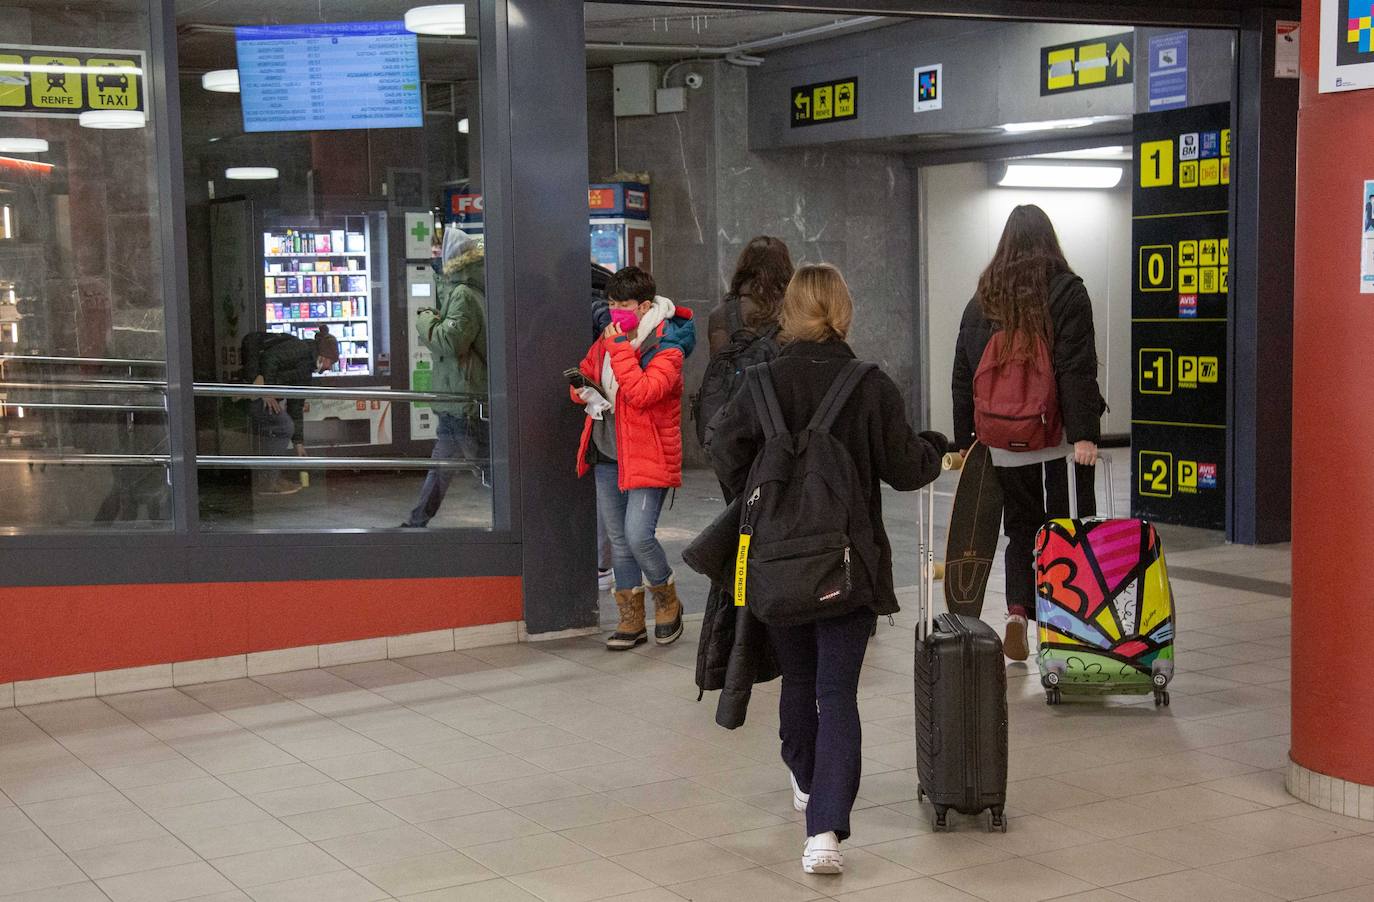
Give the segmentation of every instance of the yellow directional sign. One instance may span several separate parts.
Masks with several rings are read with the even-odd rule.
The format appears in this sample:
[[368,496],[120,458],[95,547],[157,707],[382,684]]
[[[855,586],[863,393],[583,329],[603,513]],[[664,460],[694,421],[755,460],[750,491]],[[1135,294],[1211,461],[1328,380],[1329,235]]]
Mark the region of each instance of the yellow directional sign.
[[138,109],[138,82],[135,77],[138,67],[134,60],[122,59],[94,58],[87,61],[87,66],[100,70],[87,75],[87,89],[88,105],[94,109]]
[[798,127],[855,120],[858,116],[858,82],[856,77],[794,87],[791,91],[790,112],[790,124],[792,128]]
[[78,58],[47,56],[33,56],[30,63],[38,70],[29,75],[33,105],[41,109],[62,110],[79,110],[83,108],[82,78],[76,71],[81,64]]
[[1134,73],[1133,52],[1135,35],[1128,32],[1042,48],[1041,57],[1040,94],[1046,96],[1080,90],[1133,83]]
[[73,118],[91,110],[147,110],[143,81],[145,70],[144,53],[132,50],[100,51],[72,47],[0,45],[0,116],[17,115],[50,118]]

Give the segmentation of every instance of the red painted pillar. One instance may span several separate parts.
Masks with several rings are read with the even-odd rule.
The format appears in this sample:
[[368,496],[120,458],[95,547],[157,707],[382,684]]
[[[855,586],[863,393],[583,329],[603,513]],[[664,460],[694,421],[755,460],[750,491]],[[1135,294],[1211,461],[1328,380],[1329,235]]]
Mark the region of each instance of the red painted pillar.
[[1305,0],[1303,7],[1301,96],[1299,120],[1295,254],[1293,415],[1294,419],[1293,536],[1292,760],[1310,771],[1367,786],[1374,785],[1374,496],[1374,296],[1359,293],[1365,179],[1374,179],[1374,90],[1318,94],[1319,33],[1335,24],[1321,19],[1321,0]]

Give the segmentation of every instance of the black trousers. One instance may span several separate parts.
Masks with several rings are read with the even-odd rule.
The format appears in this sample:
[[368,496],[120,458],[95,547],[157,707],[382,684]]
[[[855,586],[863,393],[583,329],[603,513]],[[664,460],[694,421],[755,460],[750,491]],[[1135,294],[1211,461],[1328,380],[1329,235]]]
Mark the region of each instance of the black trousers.
[[[1034,619],[1036,594],[1034,563],[1036,534],[1048,519],[1069,517],[1067,466],[1056,460],[1047,463],[1016,467],[995,467],[1004,497],[1003,526],[1009,542],[1005,555],[1007,612]],[[1095,468],[1074,464],[1081,518],[1096,516]]]
[[850,836],[850,813],[858,793],[861,774],[861,727],[856,699],[861,668],[876,615],[871,609],[861,608],[847,615],[798,626],[767,626],[768,637],[782,672],[780,707],[780,734],[783,760],[795,776],[802,791],[810,794],[806,815],[808,837],[833,830],[842,841]]

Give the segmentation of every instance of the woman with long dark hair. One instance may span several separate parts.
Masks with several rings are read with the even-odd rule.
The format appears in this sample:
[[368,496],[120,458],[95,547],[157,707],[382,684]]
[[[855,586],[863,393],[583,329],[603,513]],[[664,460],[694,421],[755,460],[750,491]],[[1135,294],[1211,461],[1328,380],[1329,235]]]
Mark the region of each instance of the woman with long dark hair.
[[[1028,657],[1027,623],[1034,615],[1036,590],[1033,566],[1035,534],[1048,517],[1067,517],[1069,510],[1067,467],[1061,462],[1073,455],[1080,516],[1092,516],[1096,509],[1092,466],[1097,460],[1101,416],[1106,407],[1097,380],[1097,360],[1091,302],[1083,282],[1067,264],[1052,222],[1039,206],[1022,204],[1012,211],[992,260],[980,277],[976,294],[966,308],[960,326],[952,379],[956,447],[965,451],[976,441],[973,380],[981,365],[1031,361],[1048,349],[1064,435],[1037,451],[989,447],[1004,496],[1003,525],[1009,544],[1005,555],[1007,619],[1004,647],[1007,657],[1021,662]],[[1004,333],[991,362],[983,359],[996,332]]]
[[708,325],[710,353],[714,356],[724,349],[733,335],[741,329],[763,332],[777,322],[782,299],[794,272],[789,250],[783,240],[770,236],[758,236],[749,241],[742,250],[737,262],[726,298],[710,315]]

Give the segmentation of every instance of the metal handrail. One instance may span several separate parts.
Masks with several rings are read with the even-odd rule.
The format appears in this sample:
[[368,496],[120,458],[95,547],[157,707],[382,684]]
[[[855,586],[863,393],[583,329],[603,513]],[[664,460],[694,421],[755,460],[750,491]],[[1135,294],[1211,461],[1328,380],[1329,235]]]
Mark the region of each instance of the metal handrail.
[[165,393],[167,387],[165,382],[118,381],[112,380],[104,382],[95,381],[89,382],[16,382],[0,381],[0,391],[64,391],[145,394],[156,392]]
[[481,473],[480,463],[463,459],[315,457],[290,455],[268,456],[202,455],[196,458],[197,467],[215,469],[298,469],[419,470],[441,469],[446,470],[466,470],[476,473]]
[[382,389],[284,386],[274,385],[246,385],[222,383],[193,383],[193,393],[200,397],[243,398],[299,398],[312,399],[333,397],[350,400],[374,400],[432,402],[485,402],[485,396],[467,393],[444,393],[401,391]]
[[[318,386],[246,385],[224,383],[193,383],[193,395],[201,397],[239,398],[302,398],[307,399],[336,398],[344,400],[378,400],[431,403],[462,402],[486,403],[486,396],[470,393],[447,393],[399,391],[389,389]],[[111,380],[83,382],[22,382],[0,381],[0,391],[69,391],[125,393],[135,394],[166,391],[168,383],[151,380]]]
[[115,404],[90,404],[47,402],[36,402],[0,399],[0,411],[7,407],[12,407],[28,409],[109,411],[118,412],[147,412],[166,413],[167,409],[163,405]]
[[58,465],[67,466],[170,466],[171,456],[163,454],[104,454],[90,453],[73,455],[46,455],[0,456],[0,464],[20,464],[34,466]]
[[[214,469],[401,470],[465,470],[480,475],[483,470],[480,462],[463,459],[315,457],[291,455],[238,456],[234,455],[204,455],[196,459],[197,466]],[[115,454],[83,453],[68,455],[44,455],[0,456],[0,464],[87,466],[169,466],[172,456],[165,454]]]
[[0,364],[10,361],[72,365],[85,365],[96,366],[100,365],[119,366],[144,366],[166,368],[166,361],[132,359],[126,358],[94,358],[34,355],[0,354]]

